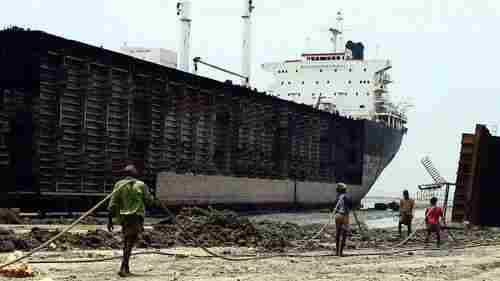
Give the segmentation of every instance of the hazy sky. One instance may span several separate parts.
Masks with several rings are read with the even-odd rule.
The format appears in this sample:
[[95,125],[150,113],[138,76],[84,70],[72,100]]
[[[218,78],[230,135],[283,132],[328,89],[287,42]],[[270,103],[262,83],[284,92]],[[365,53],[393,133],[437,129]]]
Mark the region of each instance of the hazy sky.
[[[378,57],[391,59],[393,64],[392,75],[395,81],[391,90],[394,95],[411,97],[415,106],[409,113],[409,129],[398,155],[386,169],[373,188],[371,194],[398,194],[403,187],[415,191],[418,184],[432,182],[418,161],[422,156],[429,155],[446,180],[455,181],[461,134],[465,132],[473,132],[476,123],[497,124],[500,120],[500,78],[498,69],[500,65],[498,29],[500,25],[500,2],[493,0],[453,0],[449,1],[423,0],[418,1],[400,0],[363,1],[299,0],[254,0],[256,8],[253,15],[252,78],[253,85],[264,91],[273,77],[259,68],[262,63],[297,58],[308,46],[306,38],[310,38],[309,46],[319,51],[329,50],[330,44],[326,29],[335,23],[336,12],[341,9],[345,15],[346,39],[364,42],[367,58],[373,58],[378,50]],[[130,1],[126,0],[92,0],[78,1],[58,0],[4,1],[0,13],[0,26],[15,25],[40,30],[111,49],[118,49],[125,41],[130,46],[161,47],[176,50],[178,46],[178,34],[179,26],[175,8],[177,1],[165,0]],[[192,0],[192,55],[239,72],[241,68],[241,45],[243,0]],[[200,73],[218,79],[232,79],[226,75],[202,69]]]

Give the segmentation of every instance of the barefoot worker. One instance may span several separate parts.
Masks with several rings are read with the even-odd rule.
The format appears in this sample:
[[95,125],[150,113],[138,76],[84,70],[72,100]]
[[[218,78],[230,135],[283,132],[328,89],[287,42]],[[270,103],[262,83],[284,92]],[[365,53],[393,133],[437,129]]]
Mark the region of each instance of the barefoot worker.
[[404,190],[403,193],[403,199],[400,200],[400,215],[398,227],[399,235],[401,238],[402,234],[402,225],[406,225],[407,227],[407,235],[409,236],[411,233],[412,225],[412,221],[414,217],[415,204],[414,200],[409,197],[409,193],[408,190]]
[[142,232],[146,205],[151,206],[154,204],[154,199],[150,194],[145,183],[136,178],[140,175],[134,165],[128,165],[121,171],[125,178],[119,181],[114,185],[114,189],[122,188],[111,197],[109,204],[108,230],[113,232],[113,217],[121,224],[124,243],[122,263],[118,273],[122,278],[130,275],[129,261],[132,251],[133,246],[137,243],[139,236]]
[[349,233],[349,215],[352,209],[352,202],[351,198],[347,195],[347,186],[343,183],[338,183],[336,188],[337,194],[337,198],[334,203],[335,209],[334,209],[336,229],[336,252],[337,256],[343,256],[343,250],[345,246],[347,237]]
[[428,243],[430,236],[432,233],[436,233],[437,241],[437,247],[441,246],[440,245],[440,231],[441,229],[439,219],[443,217],[443,212],[442,208],[438,207],[437,204],[438,199],[436,197],[432,197],[430,200],[431,207],[426,209],[425,214],[425,220],[427,227],[427,232],[426,243]]

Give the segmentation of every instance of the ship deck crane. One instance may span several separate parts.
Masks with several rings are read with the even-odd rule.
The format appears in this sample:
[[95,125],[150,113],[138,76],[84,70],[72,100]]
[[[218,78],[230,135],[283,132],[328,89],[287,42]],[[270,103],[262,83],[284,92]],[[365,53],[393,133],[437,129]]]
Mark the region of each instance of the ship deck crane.
[[250,77],[245,76],[229,70],[222,68],[212,64],[208,63],[204,61],[199,57],[195,57],[194,59],[193,57],[194,69],[194,73],[197,74],[198,70],[198,63],[200,63],[215,69],[220,71],[225,72],[232,75],[245,79],[246,80],[248,86],[249,78]]

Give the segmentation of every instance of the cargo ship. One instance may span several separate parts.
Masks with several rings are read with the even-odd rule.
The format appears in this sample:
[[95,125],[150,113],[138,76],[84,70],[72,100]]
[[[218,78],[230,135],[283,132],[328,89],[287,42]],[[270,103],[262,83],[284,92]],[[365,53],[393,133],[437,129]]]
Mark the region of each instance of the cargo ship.
[[390,63],[386,61],[368,61],[359,56],[359,44],[347,45],[348,50],[322,54],[304,54],[301,60],[264,65],[278,77],[277,86],[267,94],[248,87],[217,81],[113,51],[38,31],[9,28],[0,32],[0,134],[0,170],[3,176],[1,191],[2,205],[30,210],[65,209],[75,210],[86,208],[109,193],[116,178],[113,170],[126,162],[139,163],[145,180],[159,198],[169,205],[227,205],[248,207],[305,205],[314,207],[331,204],[335,198],[336,182],[345,182],[355,201],[361,200],[396,154],[406,131],[406,117],[387,102]]

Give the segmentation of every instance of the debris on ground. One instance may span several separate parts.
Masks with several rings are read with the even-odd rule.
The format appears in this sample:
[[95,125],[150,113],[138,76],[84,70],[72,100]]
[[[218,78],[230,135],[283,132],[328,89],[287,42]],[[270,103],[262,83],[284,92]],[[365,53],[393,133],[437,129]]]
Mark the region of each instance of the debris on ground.
[[[71,224],[78,217],[70,216],[61,216],[59,217],[49,217],[43,218],[37,217],[31,218],[30,223],[34,225],[64,225]],[[98,217],[92,216],[87,216],[81,220],[79,224],[84,225],[102,225],[106,224],[107,220],[107,218]]]
[[[331,225],[324,228],[322,224],[299,225],[294,223],[265,220],[261,221],[253,221],[234,212],[225,210],[221,211],[210,208],[204,209],[194,207],[182,209],[175,217],[175,225],[171,220],[153,225],[153,229],[145,230],[138,244],[139,248],[167,248],[177,246],[184,246],[227,247],[236,246],[254,248],[258,251],[268,251],[279,252],[299,248],[306,251],[315,250],[333,250],[335,242],[335,226]],[[110,232],[103,230],[92,230],[86,232],[66,233],[48,247],[49,251],[61,251],[77,249],[122,249],[122,238],[120,232]],[[16,250],[30,250],[40,245],[59,233],[61,230],[49,230],[35,227],[26,233],[16,233],[8,229],[0,229],[0,252],[10,252]],[[391,247],[403,240],[395,229],[367,229],[362,233],[354,226],[347,247],[351,249],[361,249],[366,248],[379,249]],[[500,241],[500,231],[489,229],[479,229],[467,231],[459,229],[452,231],[453,238],[462,243],[481,241]],[[422,245],[425,234],[423,230],[406,244],[408,247]],[[315,235],[322,229],[321,235]],[[443,236],[447,235],[446,231]]]
[[0,269],[0,275],[11,278],[21,278],[32,277],[35,275],[31,266],[26,264],[19,264],[15,265],[11,265]]

